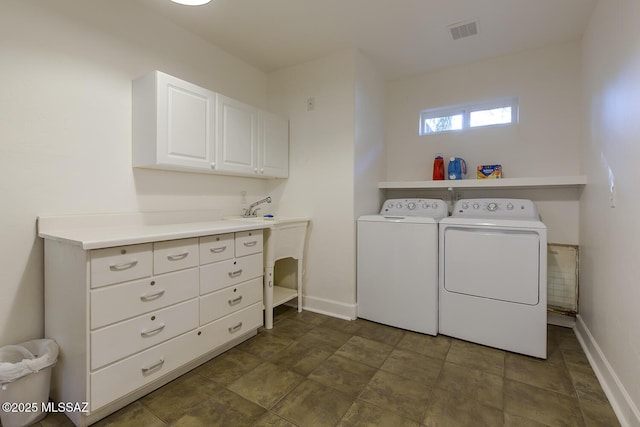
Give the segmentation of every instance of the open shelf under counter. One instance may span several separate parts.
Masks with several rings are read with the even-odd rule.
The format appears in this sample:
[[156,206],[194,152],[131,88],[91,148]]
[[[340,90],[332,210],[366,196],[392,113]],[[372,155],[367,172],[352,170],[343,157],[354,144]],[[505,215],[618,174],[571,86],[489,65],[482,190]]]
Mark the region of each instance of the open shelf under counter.
[[587,184],[587,178],[583,175],[575,176],[535,177],[501,178],[503,179],[475,179],[428,181],[387,181],[378,183],[378,188],[383,189],[447,189],[451,188],[456,189],[497,189],[501,188],[506,189],[531,188],[554,188],[571,187],[578,188]]

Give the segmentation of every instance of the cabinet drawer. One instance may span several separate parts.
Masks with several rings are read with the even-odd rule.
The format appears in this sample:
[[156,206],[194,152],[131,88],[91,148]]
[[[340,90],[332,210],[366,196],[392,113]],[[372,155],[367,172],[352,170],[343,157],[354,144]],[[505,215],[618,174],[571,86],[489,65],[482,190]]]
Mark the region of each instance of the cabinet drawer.
[[94,290],[90,292],[91,322],[91,330],[171,305],[183,301],[197,297],[199,290],[198,282],[199,276],[197,267],[189,269],[166,274],[132,282],[114,285]]
[[242,257],[210,264],[200,267],[200,294],[204,294],[231,286],[263,275],[263,262],[262,253]]
[[154,252],[153,256],[154,260],[154,274],[159,274],[188,268],[197,266],[199,262],[198,238],[191,238],[189,239],[173,240],[154,243]]
[[263,291],[263,282],[261,276],[238,285],[232,286],[204,296],[200,299],[200,325],[203,325],[253,304],[262,301]]
[[256,303],[252,305],[208,324],[200,328],[199,353],[204,354],[246,333],[257,329],[263,325],[263,310],[262,303]]
[[132,357],[128,358],[90,374],[90,399],[92,412],[107,404],[128,394],[176,369],[200,355],[196,352],[202,347],[199,343],[199,338],[196,330],[188,333],[149,349]]
[[202,237],[200,239],[200,264],[206,264],[233,258],[235,248],[234,235],[232,232],[227,234],[217,235]]
[[123,282],[145,277],[151,276],[152,272],[152,243],[100,249],[91,251],[90,259],[91,271],[91,288],[94,288],[110,284]]
[[235,256],[240,257],[256,253],[261,253],[263,250],[263,230],[250,230],[252,231],[239,232],[235,233]]
[[198,300],[194,299],[180,304],[146,314],[126,321],[91,332],[91,369],[97,369],[107,364],[152,346],[197,327],[198,323]]

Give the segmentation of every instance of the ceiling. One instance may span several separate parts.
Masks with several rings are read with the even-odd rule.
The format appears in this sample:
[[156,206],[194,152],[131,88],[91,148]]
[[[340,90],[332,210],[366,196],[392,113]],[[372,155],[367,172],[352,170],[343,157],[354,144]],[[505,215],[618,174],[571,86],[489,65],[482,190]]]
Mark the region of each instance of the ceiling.
[[[357,48],[367,56],[378,70],[389,79],[400,78],[439,68],[579,39],[583,33],[596,0],[214,0],[207,5],[194,7],[180,6],[168,0],[138,0],[141,4],[267,73],[318,58],[341,49]],[[479,32],[476,36],[453,41],[447,27],[451,24],[477,19]]]

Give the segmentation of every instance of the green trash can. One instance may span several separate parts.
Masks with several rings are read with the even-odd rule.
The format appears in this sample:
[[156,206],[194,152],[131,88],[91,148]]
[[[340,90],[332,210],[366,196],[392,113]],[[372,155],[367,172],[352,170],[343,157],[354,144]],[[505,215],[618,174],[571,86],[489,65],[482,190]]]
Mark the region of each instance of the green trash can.
[[16,427],[27,426],[37,422],[46,416],[45,408],[49,398],[51,371],[57,360],[58,352],[58,344],[52,339],[41,339],[26,342],[18,345],[11,345],[0,348],[0,418],[3,427]]

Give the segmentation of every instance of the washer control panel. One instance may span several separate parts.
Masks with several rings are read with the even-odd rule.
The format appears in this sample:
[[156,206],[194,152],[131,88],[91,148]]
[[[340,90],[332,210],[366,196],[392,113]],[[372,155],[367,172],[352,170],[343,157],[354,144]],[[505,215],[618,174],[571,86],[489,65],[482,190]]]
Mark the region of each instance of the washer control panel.
[[493,198],[491,199],[462,199],[456,202],[452,216],[457,217],[482,218],[523,219],[539,220],[539,215],[537,207],[533,201],[526,199],[511,199]]
[[448,215],[447,203],[445,201],[438,199],[425,199],[412,198],[408,199],[389,199],[384,202],[379,215],[390,216],[411,216],[428,217],[440,219]]

